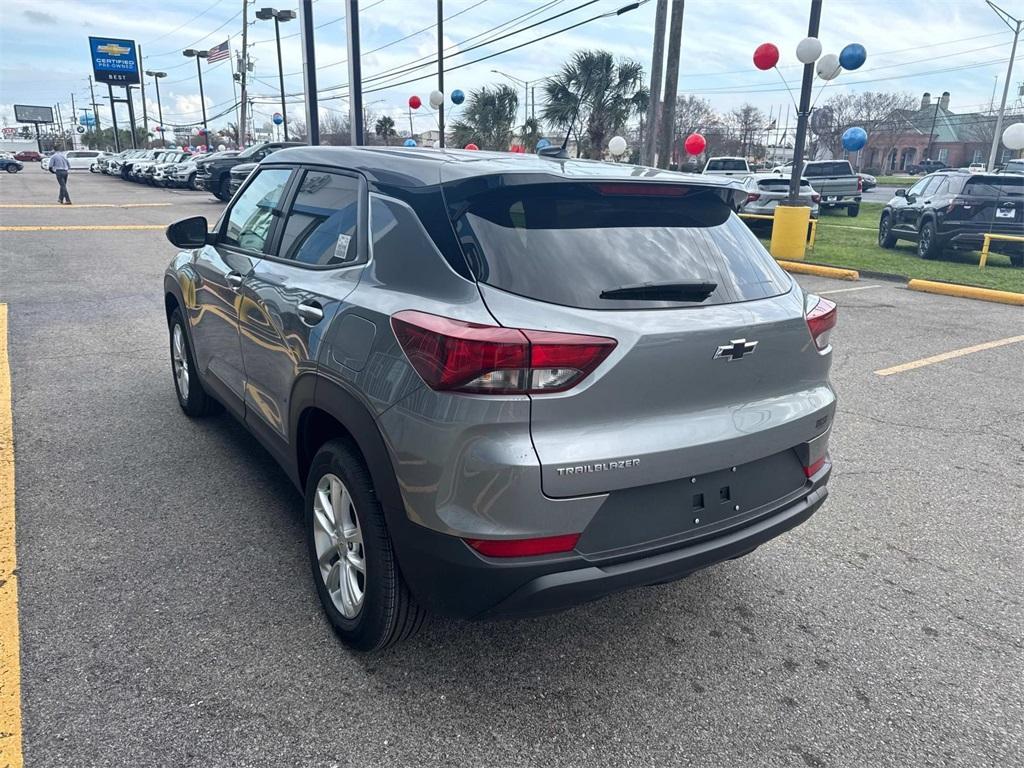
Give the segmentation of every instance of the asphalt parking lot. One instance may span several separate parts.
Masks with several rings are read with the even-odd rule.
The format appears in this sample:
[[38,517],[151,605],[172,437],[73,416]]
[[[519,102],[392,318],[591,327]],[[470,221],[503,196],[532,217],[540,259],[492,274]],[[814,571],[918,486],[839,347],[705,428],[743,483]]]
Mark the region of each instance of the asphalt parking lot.
[[223,206],[205,193],[153,189],[87,173],[71,174],[72,207],[57,207],[54,177],[33,166],[0,180],[0,303],[7,303],[15,459],[23,746],[27,766],[917,766],[1007,766],[1024,764],[1024,394],[1024,343],[1016,342],[911,368],[902,364],[1024,334],[1022,308],[910,292],[896,283],[799,278],[841,305],[832,377],[840,398],[831,446],[835,465],[829,502],[808,523],[750,555],[675,583],[622,594],[554,616],[510,622],[470,623],[431,619],[418,637],[378,656],[355,656],[334,640],[311,586],[299,518],[301,501],[270,457],[228,415],[196,423],[179,413],[169,369],[160,277],[172,253],[161,226],[191,214],[216,218]]

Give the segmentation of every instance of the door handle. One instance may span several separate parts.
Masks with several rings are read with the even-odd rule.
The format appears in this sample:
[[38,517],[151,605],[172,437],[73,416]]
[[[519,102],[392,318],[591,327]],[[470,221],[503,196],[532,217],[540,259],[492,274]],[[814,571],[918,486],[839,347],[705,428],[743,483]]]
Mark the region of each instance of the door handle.
[[226,274],[225,277],[227,284],[233,289],[237,289],[241,287],[244,279],[240,273],[232,271]]
[[304,302],[297,305],[297,311],[302,321],[309,325],[314,325],[318,323],[322,320],[324,315],[322,306],[315,302],[306,303]]

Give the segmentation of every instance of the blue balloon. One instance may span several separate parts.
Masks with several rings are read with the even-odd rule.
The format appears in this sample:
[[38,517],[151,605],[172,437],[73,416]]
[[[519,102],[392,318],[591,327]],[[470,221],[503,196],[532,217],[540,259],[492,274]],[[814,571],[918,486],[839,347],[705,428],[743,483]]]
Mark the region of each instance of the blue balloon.
[[867,54],[863,45],[855,43],[851,43],[843,48],[839,56],[840,65],[847,70],[856,70],[865,63]]
[[842,145],[844,149],[851,152],[860,150],[866,145],[868,137],[866,131],[860,127],[850,127],[842,134]]
[[281,113],[273,113],[272,120],[275,125],[280,125],[283,123],[284,119]]
[[536,149],[539,150],[544,149],[551,146],[551,142],[545,138],[541,138],[536,145]]
[[409,138],[404,141],[404,146],[407,147],[417,147],[417,143],[414,139],[410,138]]
[[454,104],[459,105],[463,103],[465,99],[465,95],[462,90],[456,89],[451,92],[450,96],[451,100]]

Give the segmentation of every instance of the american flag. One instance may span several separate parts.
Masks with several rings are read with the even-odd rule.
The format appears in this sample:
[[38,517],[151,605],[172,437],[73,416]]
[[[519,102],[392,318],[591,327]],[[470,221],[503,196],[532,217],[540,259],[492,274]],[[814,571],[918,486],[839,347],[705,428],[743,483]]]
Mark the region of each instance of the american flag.
[[221,44],[209,49],[208,52],[207,59],[208,63],[212,63],[227,59],[229,58],[230,54],[229,48],[230,38]]

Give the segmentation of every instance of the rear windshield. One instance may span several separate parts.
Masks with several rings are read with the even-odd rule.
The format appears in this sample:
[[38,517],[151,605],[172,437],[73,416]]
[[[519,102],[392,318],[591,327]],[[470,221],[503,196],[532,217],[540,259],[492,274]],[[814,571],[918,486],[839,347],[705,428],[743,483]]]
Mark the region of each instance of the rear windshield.
[[[460,201],[448,196],[455,228],[470,268],[479,281],[506,291],[550,303],[590,309],[628,309],[695,306],[753,300],[788,292],[791,281],[717,192],[698,187],[618,183],[543,183],[497,187]],[[601,298],[602,292],[647,284],[717,283],[715,290],[702,301]]]
[[739,159],[721,159],[708,161],[707,170],[730,171],[744,171],[748,170],[746,161]]
[[998,197],[1002,198],[1011,197],[1018,198],[1024,196],[1024,176],[980,176],[976,175],[969,178],[964,186],[963,194],[988,197]]
[[817,177],[828,176],[854,175],[852,169],[848,161],[842,161],[840,162],[828,162],[810,163],[805,166],[804,175]]
[[[788,191],[789,185],[789,178],[781,177],[776,179],[763,179],[758,181],[758,186],[763,189],[782,191]],[[801,179],[800,183],[800,187],[805,189],[809,187],[809,182],[805,179]]]

